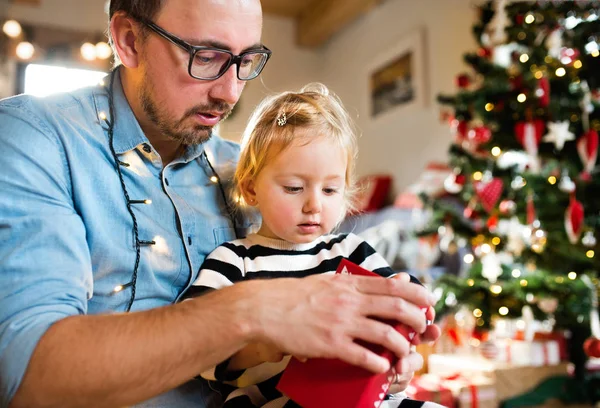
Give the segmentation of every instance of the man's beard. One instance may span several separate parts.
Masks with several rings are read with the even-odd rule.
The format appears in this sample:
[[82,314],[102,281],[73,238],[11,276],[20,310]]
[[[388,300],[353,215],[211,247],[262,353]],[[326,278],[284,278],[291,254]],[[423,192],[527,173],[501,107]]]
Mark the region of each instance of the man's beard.
[[139,95],[142,108],[149,118],[159,129],[163,135],[172,140],[179,142],[185,146],[191,146],[201,144],[211,139],[213,127],[197,124],[190,127],[185,124],[186,120],[200,112],[223,112],[221,121],[228,117],[232,109],[230,105],[222,101],[211,101],[205,105],[198,105],[188,110],[179,120],[169,117],[165,109],[153,99],[150,87],[149,82],[145,80]]

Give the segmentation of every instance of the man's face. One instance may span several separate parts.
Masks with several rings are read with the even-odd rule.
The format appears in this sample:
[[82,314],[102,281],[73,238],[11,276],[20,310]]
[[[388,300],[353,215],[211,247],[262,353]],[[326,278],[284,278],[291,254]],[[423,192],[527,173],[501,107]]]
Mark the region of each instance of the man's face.
[[[140,103],[149,120],[159,133],[170,139],[189,145],[202,143],[210,137],[213,127],[228,115],[239,98],[246,82],[237,79],[236,72],[237,66],[232,65],[224,75],[215,80],[197,80],[188,75],[189,53],[147,29],[147,35],[140,48],[140,63],[141,81],[139,89]],[[168,0],[154,20],[155,24],[193,45],[211,46],[228,50],[237,55],[244,51],[257,48],[260,44],[262,24],[262,15],[259,0]]]

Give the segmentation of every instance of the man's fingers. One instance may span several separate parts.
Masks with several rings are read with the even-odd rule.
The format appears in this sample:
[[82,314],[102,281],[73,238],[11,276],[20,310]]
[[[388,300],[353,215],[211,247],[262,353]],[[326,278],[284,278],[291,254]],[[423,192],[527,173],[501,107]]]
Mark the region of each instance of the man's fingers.
[[376,354],[364,347],[349,340],[348,345],[342,349],[339,358],[344,361],[350,364],[361,367],[369,371],[376,373],[382,373],[387,372],[390,368],[390,363],[387,359]]
[[382,295],[387,296],[400,297],[410,302],[420,306],[426,307],[435,305],[436,301],[436,297],[424,287],[413,283],[405,282],[403,278],[393,279],[383,279],[376,277],[362,276],[334,275],[338,279],[350,279],[357,290],[362,293],[368,295]]
[[426,331],[420,334],[417,334],[413,340],[413,344],[427,343],[436,341],[440,337],[441,333],[441,329],[436,324],[432,324],[427,326]]
[[400,297],[384,296],[364,296],[364,304],[361,309],[365,315],[396,321],[411,327],[418,333],[424,332],[426,328],[426,317],[421,308]]
[[410,350],[410,344],[408,340],[390,325],[368,318],[364,318],[355,325],[355,330],[351,332],[351,336],[357,339],[365,341],[369,343],[378,344],[386,348],[400,358],[409,354]]

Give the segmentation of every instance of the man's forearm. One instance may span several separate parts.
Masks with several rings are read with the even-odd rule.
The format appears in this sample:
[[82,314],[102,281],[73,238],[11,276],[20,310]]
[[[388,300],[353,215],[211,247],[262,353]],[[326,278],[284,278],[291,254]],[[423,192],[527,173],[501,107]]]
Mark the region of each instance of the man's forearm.
[[128,314],[69,317],[57,323],[48,330],[36,347],[23,380],[11,404],[10,408],[58,406],[62,407],[77,406],[126,406],[145,400],[180,385],[204,370],[219,363],[244,346],[249,339],[248,313],[237,288],[219,291],[176,305],[147,311]]

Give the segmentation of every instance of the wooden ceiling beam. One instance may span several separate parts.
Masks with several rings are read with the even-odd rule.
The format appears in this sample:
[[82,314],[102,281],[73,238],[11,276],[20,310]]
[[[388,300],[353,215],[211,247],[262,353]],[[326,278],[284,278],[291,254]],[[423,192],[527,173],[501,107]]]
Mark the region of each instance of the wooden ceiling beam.
[[363,14],[369,11],[383,0],[313,0],[299,15],[297,21],[297,45],[309,47],[318,47],[324,43],[340,30]]

